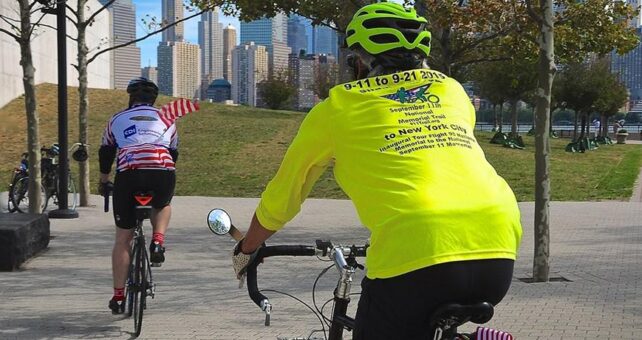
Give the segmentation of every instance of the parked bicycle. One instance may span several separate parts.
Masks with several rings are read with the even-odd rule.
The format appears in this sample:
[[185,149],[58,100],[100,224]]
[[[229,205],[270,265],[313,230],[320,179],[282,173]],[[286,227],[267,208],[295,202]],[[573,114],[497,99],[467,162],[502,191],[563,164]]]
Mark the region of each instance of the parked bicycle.
[[[40,148],[41,154],[41,182],[40,186],[41,194],[41,204],[40,209],[43,213],[48,205],[50,199],[52,199],[54,205],[58,205],[59,196],[58,192],[59,174],[58,170],[59,166],[58,162],[59,148],[58,144],[54,143],[50,148],[44,147]],[[8,196],[8,208],[9,212],[19,212],[23,213],[28,211],[29,204],[28,185],[29,169],[27,153],[23,153],[20,164],[14,171],[12,180],[10,184]],[[71,171],[69,171],[68,183],[69,209],[75,209],[78,201],[78,196]],[[76,143],[72,147],[70,151],[77,150],[84,147],[80,143]]]
[[[356,271],[365,269],[362,265],[357,262],[357,258],[366,256],[368,245],[359,246],[353,245],[349,246],[337,245],[329,241],[316,240],[316,245],[288,245],[266,246],[260,248],[253,263],[247,268],[247,287],[249,296],[265,314],[265,325],[269,327],[272,305],[268,299],[262,292],[269,292],[282,293],[274,290],[259,290],[257,280],[257,268],[264,258],[278,256],[306,256],[327,257],[334,263],[329,267],[325,268],[315,280],[312,293],[314,309],[299,299],[294,299],[303,304],[315,314],[321,323],[321,330],[312,331],[308,337],[302,338],[279,338],[279,340],[336,340],[343,339],[344,330],[350,331],[354,328],[355,320],[346,314],[350,301],[352,282]],[[493,305],[485,301],[474,304],[463,305],[456,303],[443,304],[432,316],[430,322],[432,340],[470,340],[475,339],[475,334],[461,334],[456,331],[458,327],[468,322],[479,324],[486,323],[492,318],[494,311]],[[213,209],[207,216],[208,227],[214,233],[218,235],[230,234],[238,242],[244,235],[233,226],[230,216],[223,209]],[[331,267],[335,267],[339,273],[339,279],[334,290],[334,297],[320,308],[316,305],[315,294],[317,282]],[[488,337],[478,337],[478,339],[502,339],[513,340],[512,336],[507,333],[493,330],[495,333]],[[328,318],[323,314],[324,306],[333,300],[332,317]],[[477,331],[480,335],[489,328],[479,327]],[[318,332],[323,332],[323,338],[313,337]]]
[[[157,266],[150,262],[145,240],[143,224],[145,220],[150,219],[152,208],[151,203],[153,196],[153,192],[139,192],[134,195],[136,206],[136,222],[130,255],[131,262],[129,268],[128,276],[126,284],[126,308],[128,317],[134,316],[134,336],[138,337],[142,330],[143,313],[146,308],[146,300],[148,296],[154,299],[155,293],[155,285],[153,281],[151,267]],[[104,211],[109,212],[109,198],[110,192],[104,193]]]

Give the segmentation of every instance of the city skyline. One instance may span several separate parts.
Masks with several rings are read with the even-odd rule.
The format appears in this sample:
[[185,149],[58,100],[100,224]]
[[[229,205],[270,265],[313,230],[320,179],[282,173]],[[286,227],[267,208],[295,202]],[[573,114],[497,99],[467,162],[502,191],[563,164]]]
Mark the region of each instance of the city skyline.
[[[138,38],[148,33],[141,21],[148,15],[151,17],[155,17],[160,21],[162,17],[161,12],[161,7],[158,0],[132,0],[136,8],[136,33]],[[141,67],[151,66],[157,67],[157,49],[158,44],[162,39],[162,32],[143,40],[135,45],[140,47],[141,55]],[[198,22],[202,16],[197,16],[184,22],[184,41],[194,44],[198,44]],[[219,12],[219,21],[225,28],[228,24],[232,24],[235,28],[239,29],[239,22],[238,18],[225,16]],[[185,10],[185,18],[196,13]]]

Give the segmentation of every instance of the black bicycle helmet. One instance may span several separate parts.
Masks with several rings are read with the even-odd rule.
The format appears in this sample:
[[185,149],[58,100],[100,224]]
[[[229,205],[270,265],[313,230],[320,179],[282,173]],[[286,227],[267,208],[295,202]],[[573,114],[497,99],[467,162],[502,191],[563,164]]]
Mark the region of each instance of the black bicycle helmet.
[[135,102],[141,102],[150,104],[154,103],[158,95],[159,90],[157,85],[153,82],[143,77],[139,77],[129,81],[127,88],[127,92],[130,96],[130,106]]

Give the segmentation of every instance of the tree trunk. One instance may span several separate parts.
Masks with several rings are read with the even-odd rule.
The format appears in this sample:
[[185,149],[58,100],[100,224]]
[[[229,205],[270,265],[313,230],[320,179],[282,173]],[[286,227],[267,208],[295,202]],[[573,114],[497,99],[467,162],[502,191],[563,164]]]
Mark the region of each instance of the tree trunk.
[[25,92],[25,106],[27,118],[27,138],[29,169],[29,182],[28,186],[29,212],[37,214],[43,213],[40,209],[42,203],[41,194],[41,163],[39,132],[39,119],[37,109],[37,102],[34,76],[35,70],[33,63],[31,47],[31,33],[32,27],[30,19],[31,11],[29,0],[18,0],[20,11],[20,45],[21,57],[20,64],[23,70],[23,84]]
[[498,114],[497,104],[493,104],[494,122],[494,131],[499,131],[500,121]]
[[601,117],[601,131],[600,135],[604,137],[608,137],[609,136],[608,131],[608,117],[605,115],[607,114],[602,114]]
[[535,147],[535,200],[533,278],[534,282],[545,282],[549,280],[550,230],[550,213],[549,209],[550,199],[549,155],[550,151],[549,137],[551,94],[553,80],[556,70],[554,59],[553,0],[540,0],[541,17],[539,43],[539,67],[537,98]]
[[499,127],[498,132],[502,132],[503,130],[503,107],[504,105],[503,101],[500,105],[499,103],[499,112],[498,117]]
[[573,137],[573,141],[577,141],[578,139],[578,130],[579,124],[578,126],[579,120],[579,115],[578,111],[575,111],[574,120],[574,128]]
[[579,138],[581,139],[588,135],[584,132],[587,131],[587,114],[581,114],[581,123],[580,134]]
[[[86,0],[78,0],[77,11],[77,28],[78,34],[77,49],[78,74],[79,86],[78,90],[79,94],[79,110],[78,114],[79,124],[79,142],[84,145],[88,144],[88,118],[87,120],[89,102],[88,91],[87,62],[88,49],[86,44],[86,40],[85,9]],[[79,163],[79,186],[80,206],[85,207],[89,205],[90,183],[90,164],[88,160]]]
[[518,135],[517,126],[518,119],[517,106],[517,102],[519,102],[515,99],[511,101],[511,132],[513,136],[517,136]]

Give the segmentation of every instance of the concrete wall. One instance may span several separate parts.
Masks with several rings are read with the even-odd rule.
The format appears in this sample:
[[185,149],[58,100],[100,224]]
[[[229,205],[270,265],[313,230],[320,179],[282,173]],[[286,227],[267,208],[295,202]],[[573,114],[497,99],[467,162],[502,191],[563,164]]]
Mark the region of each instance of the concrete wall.
[[[19,63],[20,59],[20,49],[18,43],[7,34],[0,32],[0,90],[0,108],[25,92],[22,81],[22,69]],[[53,28],[40,27],[36,29],[36,34],[32,41],[32,50],[35,70],[35,83],[57,83],[57,49],[56,32]],[[89,87],[94,88],[109,88],[111,79],[110,53],[106,53],[91,63],[88,71]],[[99,45],[104,47],[110,36],[110,21],[108,11],[102,11],[92,26],[87,28],[87,44],[90,50],[94,52]],[[77,50],[76,42],[67,38],[67,60],[69,65],[67,69],[68,85],[73,86],[78,86],[78,74],[76,70],[71,64],[76,64]],[[0,14],[12,18],[19,19],[17,2],[2,0],[0,4]],[[88,12],[87,17],[94,11],[101,7],[97,0],[89,0],[86,5],[92,10]],[[55,15],[47,15],[42,22],[47,25],[55,27],[56,23]],[[67,32],[72,37],[76,36],[76,30],[72,23],[68,21]],[[11,31],[10,26],[6,23],[0,20],[0,27]],[[77,5],[76,0],[67,0],[68,5],[74,9]],[[40,13],[32,15],[35,18],[39,17]]]

